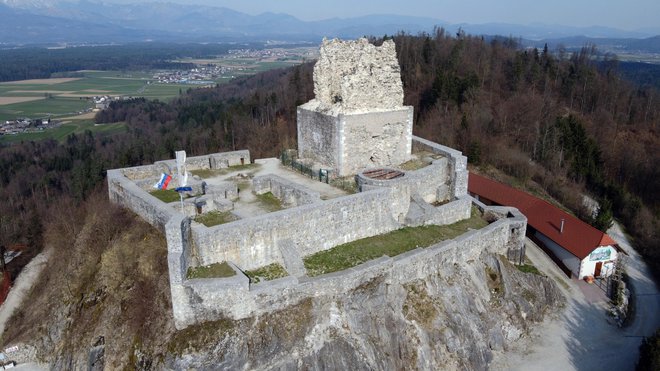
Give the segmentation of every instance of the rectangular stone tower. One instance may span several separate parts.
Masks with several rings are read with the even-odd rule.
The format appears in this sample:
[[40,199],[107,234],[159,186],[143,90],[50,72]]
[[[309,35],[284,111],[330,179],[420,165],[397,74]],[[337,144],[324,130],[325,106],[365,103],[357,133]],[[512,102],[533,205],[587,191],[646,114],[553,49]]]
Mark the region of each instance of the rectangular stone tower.
[[353,175],[366,168],[398,165],[410,159],[412,148],[412,130],[413,110],[412,106],[403,106],[403,91],[394,42],[388,39],[380,48],[368,43],[365,38],[355,41],[340,41],[335,39],[330,41],[324,40],[320,50],[320,57],[314,68],[315,99],[297,108],[298,157],[316,168],[332,169],[338,176]]

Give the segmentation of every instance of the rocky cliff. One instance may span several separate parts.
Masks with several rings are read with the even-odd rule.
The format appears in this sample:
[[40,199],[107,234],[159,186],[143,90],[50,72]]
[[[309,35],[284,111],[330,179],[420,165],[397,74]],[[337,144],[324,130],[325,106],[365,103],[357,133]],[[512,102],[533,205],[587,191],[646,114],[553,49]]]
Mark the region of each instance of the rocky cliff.
[[241,321],[220,321],[198,325],[177,333],[171,338],[163,366],[173,369],[260,369],[264,370],[329,369],[487,369],[494,352],[505,352],[512,343],[526,335],[529,328],[562,305],[564,300],[556,286],[550,279],[518,270],[502,257],[483,254],[480,260],[439,268],[437,273],[409,285],[389,284],[379,277],[346,294],[329,299],[312,299],[277,313]]

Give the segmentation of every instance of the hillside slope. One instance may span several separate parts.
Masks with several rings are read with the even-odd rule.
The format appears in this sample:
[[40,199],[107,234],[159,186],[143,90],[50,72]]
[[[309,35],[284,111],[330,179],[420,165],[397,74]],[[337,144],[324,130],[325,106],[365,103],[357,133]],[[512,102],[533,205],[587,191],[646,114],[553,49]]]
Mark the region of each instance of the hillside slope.
[[437,273],[409,285],[391,284],[379,277],[353,291],[322,299],[312,299],[269,315],[237,321],[225,320],[202,324],[177,332],[173,326],[166,262],[166,246],[162,236],[134,215],[110,205],[101,191],[86,203],[83,213],[54,220],[45,237],[55,253],[20,312],[11,321],[12,325],[2,337],[3,347],[19,344],[22,348],[35,348],[37,358],[54,369],[81,369],[90,366],[109,369],[215,368],[236,369],[394,369],[425,368],[480,369],[486,367],[496,352],[504,352],[533,326],[562,307],[564,299],[551,279],[519,271],[502,257],[483,254],[479,260],[460,265],[439,266]]

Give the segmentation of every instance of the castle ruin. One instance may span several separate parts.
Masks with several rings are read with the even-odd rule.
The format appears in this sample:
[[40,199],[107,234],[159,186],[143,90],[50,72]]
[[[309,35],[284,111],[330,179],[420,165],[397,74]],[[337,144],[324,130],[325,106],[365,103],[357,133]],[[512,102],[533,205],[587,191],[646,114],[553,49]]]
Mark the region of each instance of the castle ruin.
[[[357,41],[323,41],[321,55],[314,70],[316,98],[298,108],[298,155],[312,167],[333,171],[338,176],[353,176],[359,192],[350,194],[331,185],[309,179],[282,165],[278,159],[258,159],[253,162],[247,150],[187,158],[186,165],[195,175],[185,200],[167,203],[154,197],[149,191],[161,174],[175,168],[174,159],[149,165],[108,171],[109,196],[112,201],[132,210],[164,233],[167,239],[169,274],[175,324],[178,329],[197,323],[222,318],[241,319],[274,311],[313,297],[337,295],[355,288],[376,277],[402,284],[431,275],[440,265],[459,264],[478,257],[485,251],[517,259],[522,250],[527,219],[515,209],[485,206],[467,195],[467,159],[458,151],[412,135],[412,107],[403,107],[403,92],[393,41],[387,41],[379,48],[362,39]],[[482,211],[489,225],[428,247],[419,247],[395,256],[383,256],[337,272],[310,276],[303,262],[304,258],[346,243],[394,231],[404,227],[451,224],[469,218],[474,207]],[[194,278],[189,275],[191,269],[219,264],[227,264],[235,274],[225,277]],[[284,267],[287,276],[258,282],[251,281],[246,272],[274,265]],[[234,217],[222,224],[207,227],[197,218],[212,212],[222,212]],[[256,199],[267,192],[278,198],[283,210],[272,210],[258,206]],[[404,170],[401,165],[414,158],[419,165],[412,170]]]
[[403,105],[403,90],[394,42],[388,39],[378,48],[364,39],[354,41],[324,40],[320,49],[320,56],[314,68],[314,99],[298,108],[297,113],[298,141],[298,157],[312,166],[332,170],[336,176],[353,175],[365,168],[397,165],[407,161],[411,158],[413,107]]

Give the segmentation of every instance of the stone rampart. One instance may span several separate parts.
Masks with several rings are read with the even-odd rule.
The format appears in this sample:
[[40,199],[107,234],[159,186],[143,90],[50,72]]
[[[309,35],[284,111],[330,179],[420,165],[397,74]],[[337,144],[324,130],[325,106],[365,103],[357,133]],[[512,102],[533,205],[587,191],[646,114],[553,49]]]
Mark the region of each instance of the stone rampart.
[[121,170],[108,170],[107,176],[109,197],[111,201],[131,210],[143,218],[147,222],[161,231],[164,231],[166,223],[177,213],[173,207],[157,199],[128,179],[122,174]]
[[467,157],[463,156],[461,152],[451,148],[430,141],[413,135],[412,140],[412,145],[414,150],[424,150],[447,157],[449,160],[449,174],[451,174],[451,187],[449,191],[453,197],[458,197],[467,195],[468,181]]
[[[251,162],[249,150],[239,150],[236,151],[206,155],[189,157],[186,158],[186,167],[188,171],[211,169],[218,169],[247,164]],[[176,172],[176,159],[157,161],[154,165],[158,166],[161,168],[169,168],[172,172]]]
[[382,257],[343,271],[310,278],[287,277],[282,279],[251,285],[248,290],[238,289],[235,284],[225,285],[223,280],[218,279],[202,284],[199,280],[187,281],[183,284],[194,301],[190,301],[185,313],[178,317],[175,309],[175,321],[178,329],[191,324],[190,320],[213,320],[224,316],[237,319],[258,315],[281,309],[310,297],[337,295],[356,288],[379,276],[390,282],[403,284],[426,277],[438,271],[442,267],[449,267],[454,264],[461,264],[466,261],[478,259],[483,252],[498,254],[505,254],[510,245],[523,243],[519,229],[525,225],[525,218],[515,209],[510,209],[509,217],[498,220],[479,230],[472,230],[452,240],[442,242],[427,248],[419,248],[392,258]]
[[284,207],[288,208],[313,203],[320,201],[320,193],[309,189],[308,188],[273,174],[258,176],[252,179],[253,190],[257,195],[270,192],[281,201]]
[[279,241],[288,240],[295,245],[301,256],[306,256],[351,241],[389,232],[402,226],[393,218],[389,204],[390,190],[380,189],[279,211],[212,227],[192,225],[194,244],[200,247],[197,252],[197,258],[201,266],[224,261],[232,261],[243,269],[255,269],[275,262],[284,263],[278,247]]

